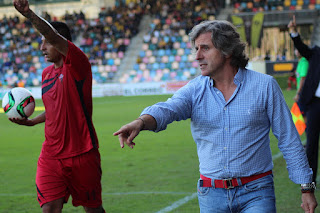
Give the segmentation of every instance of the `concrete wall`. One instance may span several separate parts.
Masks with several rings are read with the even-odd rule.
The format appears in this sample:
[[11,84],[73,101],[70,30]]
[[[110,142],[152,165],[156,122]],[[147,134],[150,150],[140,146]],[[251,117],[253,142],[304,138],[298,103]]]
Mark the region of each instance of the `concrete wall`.
[[263,61],[249,61],[249,64],[248,62],[247,68],[258,72],[266,74],[267,73],[266,68],[266,63]]

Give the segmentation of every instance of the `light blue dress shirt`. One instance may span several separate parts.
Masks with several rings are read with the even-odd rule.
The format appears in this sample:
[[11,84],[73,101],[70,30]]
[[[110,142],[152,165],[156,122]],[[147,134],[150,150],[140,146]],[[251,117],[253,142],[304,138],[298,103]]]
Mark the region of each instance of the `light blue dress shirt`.
[[141,115],[148,114],[154,117],[157,123],[156,132],[166,129],[167,125],[174,121],[185,120],[191,118],[191,131],[196,144],[199,161],[199,169],[201,174],[212,179],[219,179],[249,176],[266,172],[273,169],[273,165],[269,134],[270,128],[278,140],[278,146],[286,161],[290,179],[297,184],[312,182],[312,171],[309,166],[299,135],[292,120],[292,116],[278,84],[272,76],[245,69],[239,69],[233,80],[237,87],[230,99],[226,102],[223,95],[214,85],[214,81],[206,76],[200,76],[192,80],[185,86],[180,89],[170,98],[165,102],[160,102],[144,109]]

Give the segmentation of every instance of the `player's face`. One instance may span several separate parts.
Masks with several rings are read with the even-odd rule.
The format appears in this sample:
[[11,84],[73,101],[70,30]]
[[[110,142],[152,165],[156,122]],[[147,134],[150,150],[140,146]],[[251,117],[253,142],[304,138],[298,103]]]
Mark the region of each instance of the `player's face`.
[[196,60],[198,60],[199,65],[201,72],[202,76],[209,76],[213,78],[215,74],[219,73],[222,69],[226,62],[226,58],[223,56],[219,50],[215,48],[211,40],[211,34],[209,31],[208,33],[204,33],[198,36],[195,40]]
[[45,58],[48,62],[57,63],[62,59],[62,55],[48,42],[46,40],[43,36],[42,38],[42,43],[40,49],[42,52]]

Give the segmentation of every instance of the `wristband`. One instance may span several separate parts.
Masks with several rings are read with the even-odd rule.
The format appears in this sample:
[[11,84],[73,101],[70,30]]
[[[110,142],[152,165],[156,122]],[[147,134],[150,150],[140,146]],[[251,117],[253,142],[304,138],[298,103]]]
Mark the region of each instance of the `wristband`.
[[304,193],[314,193],[314,190],[313,189],[305,190],[307,189],[303,190],[302,188],[301,192]]
[[304,184],[301,184],[301,192],[304,193],[313,193],[315,191],[316,187],[314,182],[310,183]]
[[140,130],[143,130],[145,127],[145,120],[140,117],[139,117],[135,120],[140,120],[144,123],[143,124]]

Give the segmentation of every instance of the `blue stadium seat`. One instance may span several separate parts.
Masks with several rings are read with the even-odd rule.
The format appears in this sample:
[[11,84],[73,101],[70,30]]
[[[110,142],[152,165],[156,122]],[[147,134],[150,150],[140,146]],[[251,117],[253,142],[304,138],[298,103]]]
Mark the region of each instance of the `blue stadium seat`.
[[164,56],[165,54],[165,50],[161,49],[159,50],[158,51],[158,56]]
[[98,66],[97,65],[93,65],[92,68],[92,73],[98,73]]
[[133,67],[134,70],[139,70],[139,64],[134,64]]
[[108,65],[112,65],[110,66],[114,65],[114,59],[110,58],[109,60],[108,58]]

